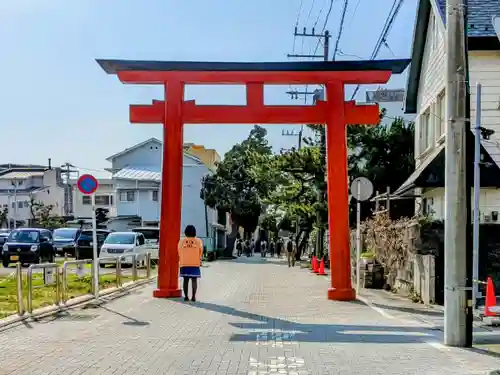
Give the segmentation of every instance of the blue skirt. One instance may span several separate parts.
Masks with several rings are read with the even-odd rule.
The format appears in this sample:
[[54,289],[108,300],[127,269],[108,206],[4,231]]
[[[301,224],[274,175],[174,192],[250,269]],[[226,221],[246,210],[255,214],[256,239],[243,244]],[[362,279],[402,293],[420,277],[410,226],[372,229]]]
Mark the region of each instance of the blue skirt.
[[183,277],[187,277],[200,278],[201,276],[201,272],[200,267],[190,266],[186,266],[188,267],[180,267],[180,276]]

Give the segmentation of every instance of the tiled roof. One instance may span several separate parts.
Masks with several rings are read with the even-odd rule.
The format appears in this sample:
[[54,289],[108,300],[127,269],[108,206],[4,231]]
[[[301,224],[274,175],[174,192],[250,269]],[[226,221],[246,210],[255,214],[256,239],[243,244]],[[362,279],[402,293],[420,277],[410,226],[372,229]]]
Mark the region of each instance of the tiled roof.
[[[492,17],[496,15],[500,15],[500,0],[468,0],[468,28],[469,50],[477,49],[475,50],[487,49],[494,50],[500,48],[497,36],[492,23]],[[417,109],[416,107],[422,63],[424,52],[429,16],[432,11],[431,0],[419,0],[412,47],[412,61],[408,76],[405,105],[405,113],[416,113]],[[446,25],[446,0],[436,0],[442,20]],[[485,39],[488,43],[484,44]]]
[[121,179],[138,180],[157,181],[161,181],[161,169],[148,166],[135,166],[129,167],[124,168],[117,172],[113,174],[113,178]]
[[[500,0],[468,0],[468,33],[469,37],[492,37],[497,36],[492,24],[492,17],[496,15],[500,15]],[[446,0],[437,0],[438,6],[444,23],[446,23]]]
[[40,177],[44,175],[44,171],[13,171],[11,172],[10,172],[0,176],[0,179],[26,179],[30,177]]

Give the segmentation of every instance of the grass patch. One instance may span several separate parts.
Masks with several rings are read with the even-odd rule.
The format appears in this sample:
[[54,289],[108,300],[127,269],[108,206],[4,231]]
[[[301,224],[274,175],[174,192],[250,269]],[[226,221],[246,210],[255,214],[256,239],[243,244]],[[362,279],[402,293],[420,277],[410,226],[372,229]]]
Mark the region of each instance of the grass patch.
[[[16,313],[17,311],[17,296],[16,277],[8,277],[0,278],[0,319]],[[43,285],[43,274],[33,274],[33,309],[39,308],[52,305],[55,301],[56,291],[55,285]],[[67,299],[69,299],[91,293],[92,281],[92,276],[88,274],[82,277],[72,274],[68,274],[68,281]],[[100,290],[116,286],[116,276],[113,272],[112,274],[101,274],[99,282]],[[27,287],[27,281],[24,274],[23,287],[24,305],[26,309]],[[132,275],[121,275],[122,283],[132,281]],[[138,275],[139,279],[144,278]]]

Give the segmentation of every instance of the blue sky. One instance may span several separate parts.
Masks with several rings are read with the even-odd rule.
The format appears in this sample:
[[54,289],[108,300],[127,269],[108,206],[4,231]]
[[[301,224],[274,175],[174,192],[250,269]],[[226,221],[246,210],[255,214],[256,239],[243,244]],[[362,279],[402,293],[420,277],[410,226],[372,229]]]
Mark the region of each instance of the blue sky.
[[[317,28],[320,32],[330,0],[192,0],[188,1],[174,0],[5,0],[0,2],[0,31],[2,46],[0,99],[2,115],[0,121],[2,133],[1,162],[44,164],[50,156],[55,166],[68,161],[81,168],[101,170],[109,165],[104,158],[153,136],[161,139],[161,125],[133,125],[128,122],[128,105],[132,103],[148,103],[154,98],[162,98],[162,91],[159,87],[122,85],[115,77],[104,74],[95,62],[94,58],[215,61],[285,61],[293,46],[293,30],[299,14],[299,28],[313,26],[319,16]],[[345,55],[336,59],[368,58],[378,37],[393,0],[358,0],[350,0],[340,49]],[[250,127],[241,125],[187,125],[184,140],[214,148],[222,155],[235,143],[245,138]],[[388,39],[389,49],[382,47],[379,58],[409,57],[417,0],[406,0]],[[202,87],[187,87],[186,99],[195,98],[199,104],[244,104],[243,87]],[[270,141],[276,150],[296,145],[296,137],[281,137],[282,129],[292,130],[299,127],[273,125],[268,127]],[[266,104],[292,104],[285,87],[273,87],[265,91]],[[335,0],[327,28],[336,37],[338,30],[342,0]],[[310,53],[317,40],[296,38],[295,53]],[[405,77],[394,77],[389,87],[404,87]]]

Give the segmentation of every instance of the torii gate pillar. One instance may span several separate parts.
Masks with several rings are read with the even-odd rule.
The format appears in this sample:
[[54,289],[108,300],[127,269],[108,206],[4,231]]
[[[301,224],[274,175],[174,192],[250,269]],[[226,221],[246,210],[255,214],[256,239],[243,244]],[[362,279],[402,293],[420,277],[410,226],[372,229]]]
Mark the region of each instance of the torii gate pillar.
[[[356,295],[351,283],[349,233],[346,125],[363,124],[379,124],[378,105],[358,106],[353,102],[344,102],[344,84],[360,84],[387,83],[392,73],[400,73],[408,66],[409,60],[278,63],[204,63],[97,60],[105,71],[117,75],[123,83],[165,85],[165,101],[153,101],[153,105],[132,105],[130,111],[131,123],[163,123],[164,129],[160,230],[160,256],[157,288],[154,292],[155,297],[163,298],[180,297],[179,278],[179,264],[177,245],[181,230],[180,226],[182,193],[183,125],[192,123],[223,124],[245,123],[286,124],[326,124],[329,237],[329,246],[331,270],[331,286],[328,290],[328,298],[334,300],[354,300]],[[196,105],[194,101],[184,101],[184,84],[218,84],[245,84],[247,89],[247,106],[208,106]],[[319,101],[315,106],[264,106],[264,84],[325,84],[327,101]]]

